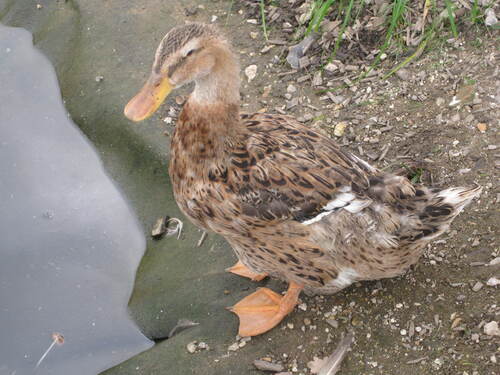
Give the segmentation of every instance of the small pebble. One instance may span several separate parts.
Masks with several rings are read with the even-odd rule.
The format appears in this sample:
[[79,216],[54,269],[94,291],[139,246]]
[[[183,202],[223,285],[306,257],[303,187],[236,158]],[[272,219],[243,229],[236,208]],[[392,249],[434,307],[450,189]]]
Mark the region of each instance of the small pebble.
[[494,26],[498,26],[498,20],[496,16],[495,11],[493,8],[487,8],[485,12],[485,22],[484,20],[485,25],[490,27]]
[[333,319],[327,319],[326,321],[328,324],[334,328],[338,328],[339,326],[339,324],[337,320]]
[[284,369],[283,365],[262,360],[255,360],[253,363],[254,365],[257,369],[262,371],[277,372],[283,371]]
[[245,74],[247,77],[249,83],[256,77],[257,71],[257,65],[249,65],[249,66],[245,68]]
[[500,329],[497,322],[496,321],[492,321],[488,323],[486,323],[483,327],[484,333],[489,336],[500,336]]
[[411,79],[411,75],[409,71],[405,69],[398,69],[400,70],[396,71],[396,75],[399,76],[397,77],[404,81],[408,81]]
[[338,137],[340,137],[344,135],[345,130],[347,126],[347,123],[345,122],[340,122],[336,124],[334,130],[334,135]]
[[188,343],[186,347],[188,352],[191,353],[191,354],[196,352],[197,347],[196,343],[198,342],[194,341],[189,343]]
[[487,284],[489,286],[495,286],[500,285],[500,279],[499,279],[495,277],[492,277],[488,279]]
[[329,72],[333,72],[337,70],[338,70],[338,66],[332,63],[328,63],[325,67],[324,69]]
[[204,342],[200,342],[198,345],[198,348],[204,350],[209,350],[209,346]]
[[492,266],[499,264],[500,264],[500,257],[497,257],[495,258],[489,262],[489,265]]
[[479,292],[477,291],[481,290],[484,285],[482,282],[478,281],[479,282],[476,282],[472,288],[472,290],[475,292]]
[[478,130],[482,133],[486,132],[487,128],[487,124],[483,123],[478,123],[476,126]]

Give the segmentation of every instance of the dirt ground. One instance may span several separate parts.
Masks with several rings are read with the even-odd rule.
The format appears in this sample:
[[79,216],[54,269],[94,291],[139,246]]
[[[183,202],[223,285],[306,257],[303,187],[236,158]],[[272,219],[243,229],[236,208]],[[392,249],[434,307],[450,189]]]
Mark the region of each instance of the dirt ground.
[[[498,133],[500,96],[498,35],[469,30],[457,40],[439,40],[431,52],[427,52],[402,72],[385,80],[375,76],[352,87],[328,94],[318,92],[310,82],[320,67],[312,65],[296,72],[284,61],[288,48],[280,43],[289,37],[273,30],[271,43],[265,43],[260,26],[249,20],[241,27],[232,31],[232,39],[240,55],[242,71],[250,65],[257,65],[257,77],[241,86],[245,111],[285,112],[295,116],[312,128],[321,129],[345,147],[380,168],[407,174],[417,180],[440,187],[479,184],[485,187],[480,200],[473,202],[455,221],[450,231],[433,243],[417,266],[400,278],[361,283],[331,297],[302,297],[303,304],[276,329],[281,331],[278,339],[264,335],[247,343],[253,345],[274,340],[266,359],[283,364],[286,371],[303,374],[310,373],[309,361],[329,355],[345,332],[352,330],[356,340],[341,370],[341,374],[499,374],[500,339],[484,333],[485,323],[500,320],[500,294],[497,287],[486,284],[491,277],[500,277],[499,250],[496,235],[498,229],[500,193],[497,183],[499,167]],[[335,86],[343,82],[337,78],[330,80],[326,70],[322,77],[324,84]],[[396,62],[388,58],[382,65],[382,72],[390,69]],[[339,123],[346,125],[343,135],[335,137],[334,132]],[[166,125],[166,131],[171,132],[172,126]]]

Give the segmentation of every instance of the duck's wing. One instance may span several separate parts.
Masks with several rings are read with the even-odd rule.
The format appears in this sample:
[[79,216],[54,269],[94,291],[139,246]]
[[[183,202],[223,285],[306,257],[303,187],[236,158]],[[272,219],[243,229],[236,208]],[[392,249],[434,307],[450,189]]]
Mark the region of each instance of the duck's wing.
[[289,116],[262,114],[244,115],[242,121],[248,131],[249,136],[244,144],[235,147],[231,155],[228,179],[240,202],[243,215],[269,221],[293,219],[307,224],[315,222],[334,210],[344,209],[357,213],[372,202],[366,194],[370,184],[370,178],[376,174],[377,170],[355,156],[343,150],[332,140],[307,128]]

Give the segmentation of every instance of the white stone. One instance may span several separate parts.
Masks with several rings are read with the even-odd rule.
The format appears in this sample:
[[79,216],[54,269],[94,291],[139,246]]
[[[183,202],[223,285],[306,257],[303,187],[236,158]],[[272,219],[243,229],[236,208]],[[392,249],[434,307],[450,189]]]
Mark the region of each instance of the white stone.
[[492,266],[499,264],[500,264],[500,257],[497,257],[495,258],[489,262],[489,265]]
[[338,66],[332,63],[328,63],[324,68],[326,71],[333,72],[337,70],[338,70]]
[[489,286],[495,286],[500,285],[500,279],[499,279],[495,277],[490,277],[492,278],[488,279],[487,284]]
[[256,77],[257,71],[257,65],[249,65],[249,66],[245,68],[245,75],[247,76],[248,82],[250,82]]
[[496,321],[492,321],[490,322],[485,324],[483,328],[484,329],[484,333],[489,336],[500,336],[500,330],[497,322]]
[[197,341],[193,341],[193,342],[188,343],[186,347],[188,352],[192,354],[193,353],[195,353],[197,347],[196,342]]

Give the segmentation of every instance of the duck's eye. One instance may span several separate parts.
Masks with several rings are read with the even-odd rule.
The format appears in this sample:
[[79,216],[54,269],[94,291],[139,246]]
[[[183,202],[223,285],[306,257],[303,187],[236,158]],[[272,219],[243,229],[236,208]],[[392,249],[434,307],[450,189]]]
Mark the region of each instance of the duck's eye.
[[187,57],[190,56],[197,51],[199,50],[196,48],[192,48],[194,49],[190,49],[189,52],[188,50],[185,56],[183,57]]

